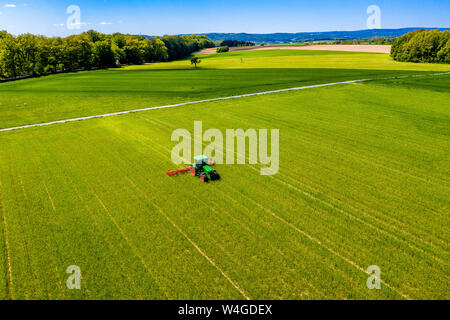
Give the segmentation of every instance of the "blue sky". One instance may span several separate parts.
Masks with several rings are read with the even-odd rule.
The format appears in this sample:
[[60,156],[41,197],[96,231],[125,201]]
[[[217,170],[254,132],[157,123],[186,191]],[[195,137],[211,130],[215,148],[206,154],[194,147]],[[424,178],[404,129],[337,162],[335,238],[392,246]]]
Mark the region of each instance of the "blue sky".
[[[299,0],[225,0],[216,1],[196,0],[185,1],[177,0],[130,0],[126,1],[110,0],[45,0],[0,0],[0,29],[4,29],[14,34],[29,33],[42,34],[50,36],[63,36],[84,31],[92,28],[107,33],[116,32],[157,35],[187,33],[228,32],[266,33],[281,32],[303,32],[366,29],[367,9],[369,5],[378,5],[381,10],[381,28],[419,27],[450,27],[450,0],[442,0],[318,0],[303,1]],[[66,23],[69,16],[66,12],[69,5],[78,5],[81,11],[81,19],[80,30],[68,30]]]

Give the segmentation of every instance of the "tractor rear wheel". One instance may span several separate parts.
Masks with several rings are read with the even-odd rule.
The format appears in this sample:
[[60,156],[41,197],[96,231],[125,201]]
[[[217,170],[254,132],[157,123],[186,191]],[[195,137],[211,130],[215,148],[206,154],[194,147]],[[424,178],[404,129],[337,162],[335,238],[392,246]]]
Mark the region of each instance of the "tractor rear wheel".
[[216,172],[218,171],[214,170],[211,172],[211,180],[220,180],[220,175]]

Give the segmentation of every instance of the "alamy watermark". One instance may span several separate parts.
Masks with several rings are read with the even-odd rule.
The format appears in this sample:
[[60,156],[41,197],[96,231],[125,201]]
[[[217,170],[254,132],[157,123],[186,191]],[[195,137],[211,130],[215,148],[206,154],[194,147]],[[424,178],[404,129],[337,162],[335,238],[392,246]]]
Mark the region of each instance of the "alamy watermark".
[[366,271],[370,276],[368,278],[366,282],[367,288],[370,290],[375,290],[373,289],[380,290],[381,288],[381,268],[375,265],[371,266],[370,265]]
[[66,285],[69,290],[80,290],[81,288],[81,271],[80,267],[75,265],[72,265],[67,268],[66,273],[70,275],[66,281]]
[[381,10],[379,6],[375,5],[370,5],[367,9],[367,14],[370,15],[367,20],[367,29],[381,29]]
[[[270,129],[270,155],[269,152],[269,130],[267,129],[235,129],[226,129],[224,133],[218,129],[212,128],[203,132],[203,125],[202,121],[194,121],[194,131],[192,135],[190,131],[186,129],[176,129],[172,134],[171,140],[175,142],[179,142],[172,150],[171,157],[174,164],[190,164],[193,157],[192,150],[192,146],[194,151],[194,156],[205,155],[217,164],[247,164],[248,157],[248,164],[260,164],[266,166],[260,169],[261,175],[275,175],[279,169],[279,129]],[[203,147],[204,142],[210,143],[205,147]]]
[[71,5],[67,8],[66,12],[70,15],[67,20],[66,25],[68,29],[80,29],[81,27],[81,10],[79,6],[75,5]]

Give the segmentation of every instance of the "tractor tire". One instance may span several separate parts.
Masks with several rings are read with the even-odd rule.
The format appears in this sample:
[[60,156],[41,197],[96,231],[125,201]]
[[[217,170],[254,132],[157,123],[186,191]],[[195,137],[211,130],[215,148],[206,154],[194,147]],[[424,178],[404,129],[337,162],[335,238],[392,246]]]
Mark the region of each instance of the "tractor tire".
[[211,176],[211,180],[215,181],[216,180],[220,180],[220,176],[215,169],[213,172],[212,170]]
[[209,182],[209,180],[208,176],[207,176],[204,174],[203,173],[200,177],[201,181],[205,183]]

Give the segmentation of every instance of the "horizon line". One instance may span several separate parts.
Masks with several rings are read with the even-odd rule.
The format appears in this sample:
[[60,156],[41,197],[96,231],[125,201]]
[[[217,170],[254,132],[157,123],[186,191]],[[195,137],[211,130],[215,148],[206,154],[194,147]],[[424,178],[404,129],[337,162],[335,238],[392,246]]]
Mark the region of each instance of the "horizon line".
[[[165,35],[193,35],[224,34],[233,34],[262,35],[285,34],[300,34],[304,33],[313,34],[327,33],[338,32],[354,32],[375,31],[398,30],[409,29],[413,29],[417,30],[424,29],[450,30],[450,27],[423,27],[412,27],[390,28],[359,29],[353,30],[339,30],[317,31],[309,31],[287,32],[277,32],[261,33],[239,32],[217,32],[213,31],[209,32],[203,32],[181,33],[175,33],[171,34],[167,33],[159,35],[155,35],[144,33],[135,34],[131,33],[123,33],[119,31],[116,31],[108,33],[103,33],[106,34],[120,33],[124,34],[137,35],[155,37],[161,37]],[[102,33],[94,28],[92,28],[82,31],[80,29],[78,33],[73,33],[66,36],[75,35],[86,32],[92,30]],[[34,34],[48,37],[67,37],[65,36],[61,36],[42,34]],[[11,33],[11,34],[16,36],[26,34],[33,34],[35,33],[29,32],[17,34]],[[0,31],[5,31],[9,33],[7,29],[0,29]]]

